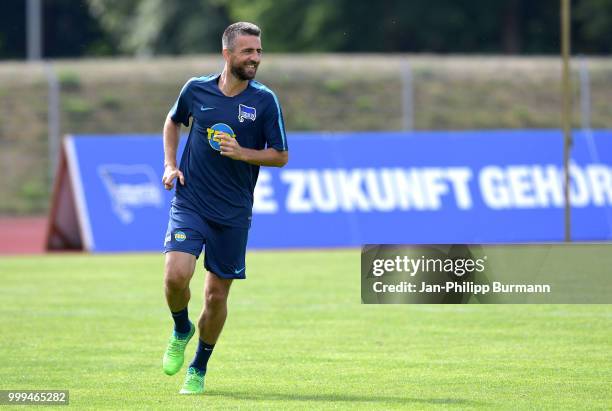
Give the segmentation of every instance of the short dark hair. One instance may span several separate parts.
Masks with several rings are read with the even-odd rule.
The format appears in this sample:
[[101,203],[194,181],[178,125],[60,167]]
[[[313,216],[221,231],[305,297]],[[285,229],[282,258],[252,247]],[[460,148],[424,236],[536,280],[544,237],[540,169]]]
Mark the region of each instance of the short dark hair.
[[248,22],[238,22],[232,24],[226,28],[223,34],[222,39],[222,48],[232,49],[236,38],[239,35],[251,35],[259,37],[261,33],[261,29],[256,25],[252,23]]

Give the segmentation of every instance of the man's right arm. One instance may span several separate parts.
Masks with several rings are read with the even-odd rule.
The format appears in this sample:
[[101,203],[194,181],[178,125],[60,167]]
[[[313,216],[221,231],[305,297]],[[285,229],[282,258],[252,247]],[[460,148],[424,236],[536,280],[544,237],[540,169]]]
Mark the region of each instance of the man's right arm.
[[177,151],[180,135],[180,123],[176,123],[171,119],[171,114],[168,114],[165,121],[163,132],[164,160],[164,174],[162,179],[165,189],[169,190],[173,189],[174,181],[177,177],[181,185],[184,185],[184,177],[182,172],[177,167],[176,163]]

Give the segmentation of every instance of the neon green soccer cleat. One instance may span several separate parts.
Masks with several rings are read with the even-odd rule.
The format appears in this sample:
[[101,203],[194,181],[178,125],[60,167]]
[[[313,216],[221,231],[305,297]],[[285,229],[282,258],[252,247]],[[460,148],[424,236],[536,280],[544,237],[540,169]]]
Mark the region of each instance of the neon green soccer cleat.
[[186,339],[177,338],[175,334],[173,333],[169,340],[168,345],[163,357],[163,370],[168,375],[175,375],[181,368],[184,361],[184,352],[187,344],[194,334],[195,332],[195,326],[191,322],[191,329]]
[[180,390],[180,394],[202,394],[204,391],[204,380],[205,376],[201,374],[193,367],[189,367],[186,376],[182,389]]

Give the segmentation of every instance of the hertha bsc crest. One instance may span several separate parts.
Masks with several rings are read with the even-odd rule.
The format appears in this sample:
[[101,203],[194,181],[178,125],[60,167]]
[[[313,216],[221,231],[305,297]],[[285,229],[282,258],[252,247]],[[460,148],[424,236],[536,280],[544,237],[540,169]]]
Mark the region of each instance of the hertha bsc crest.
[[256,117],[256,110],[254,107],[250,107],[242,104],[239,104],[239,109],[238,118],[240,122],[244,122],[244,119],[248,119],[254,121],[255,121]]

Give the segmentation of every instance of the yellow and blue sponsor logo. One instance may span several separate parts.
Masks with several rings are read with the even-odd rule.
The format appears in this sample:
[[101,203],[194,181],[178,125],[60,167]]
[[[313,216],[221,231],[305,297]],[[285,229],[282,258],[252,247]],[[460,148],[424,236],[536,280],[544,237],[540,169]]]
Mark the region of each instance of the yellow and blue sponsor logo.
[[174,237],[177,242],[181,242],[186,240],[187,236],[186,235],[183,231],[177,231],[174,233]]
[[223,134],[227,134],[231,137],[235,139],[237,137],[231,127],[226,124],[222,123],[216,123],[207,129],[207,137],[210,145],[214,150],[220,151],[220,147],[221,137]]

